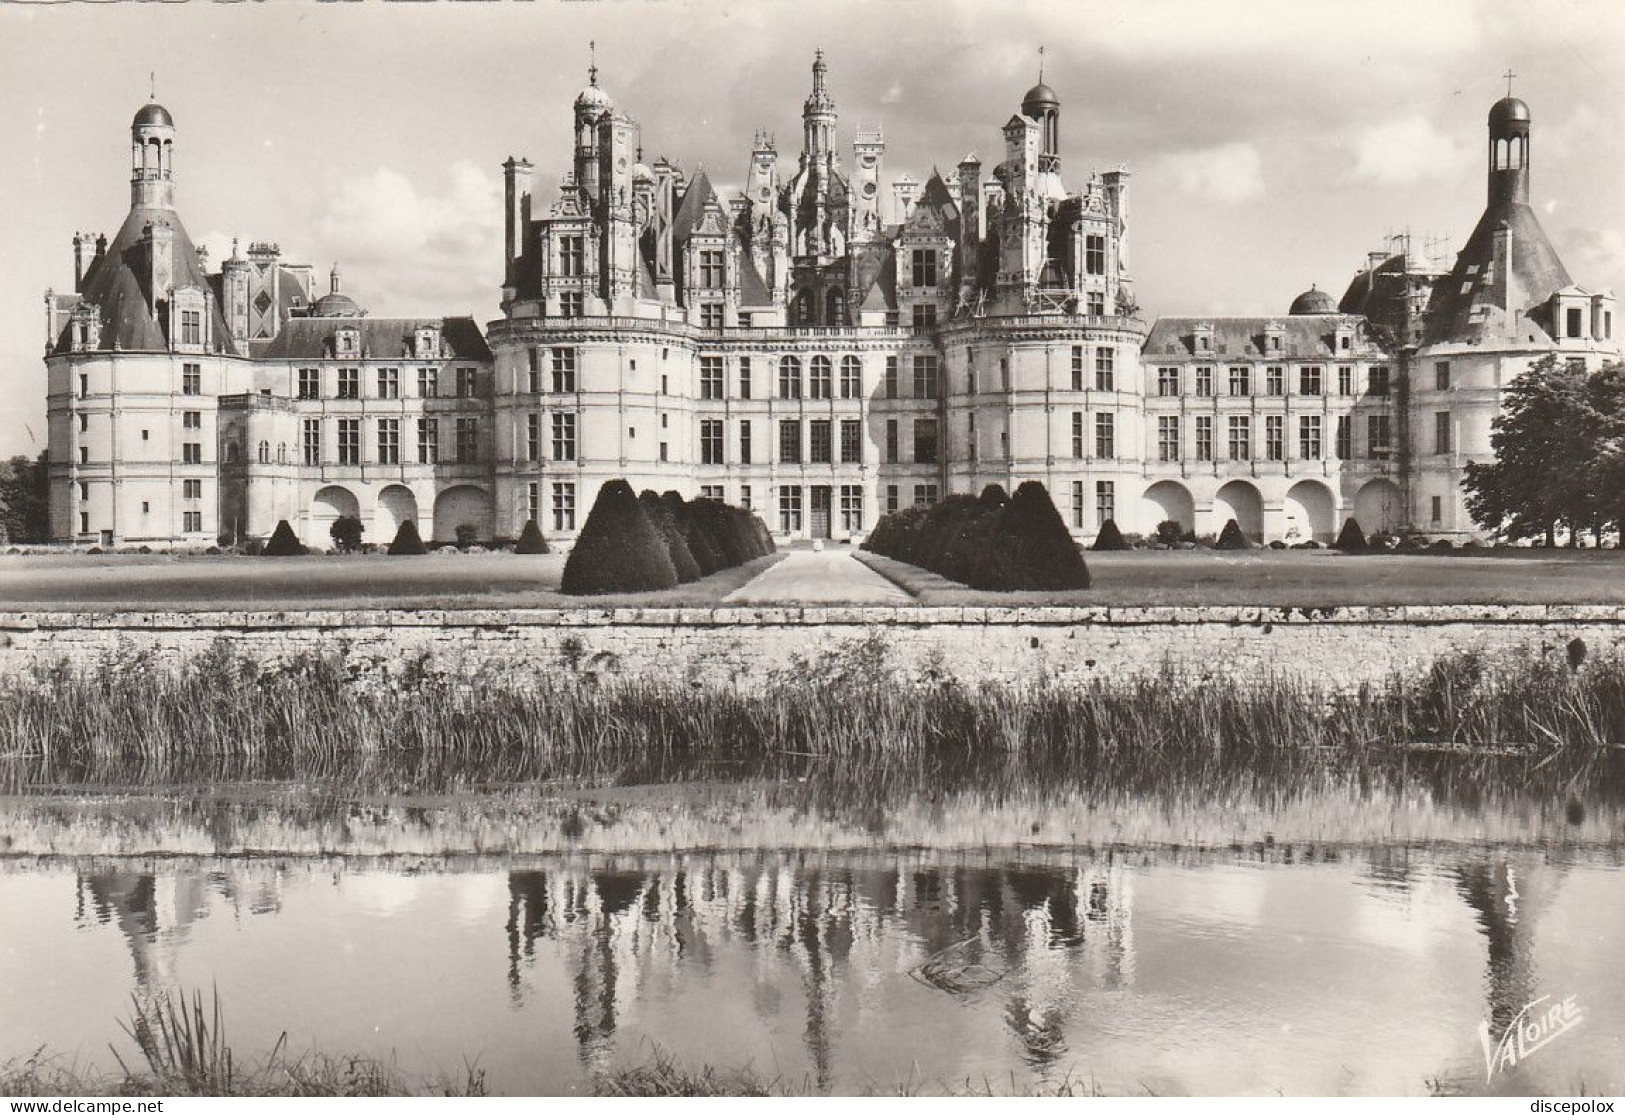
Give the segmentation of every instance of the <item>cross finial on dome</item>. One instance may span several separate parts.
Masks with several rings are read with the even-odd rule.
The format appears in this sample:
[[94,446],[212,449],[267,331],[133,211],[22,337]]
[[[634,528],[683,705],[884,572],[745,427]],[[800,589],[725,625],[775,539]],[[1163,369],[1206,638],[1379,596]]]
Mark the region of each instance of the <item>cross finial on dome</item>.
[[589,70],[589,84],[596,88],[598,69],[596,65],[596,47],[595,40],[589,40],[590,63]]
[[1044,61],[1045,47],[1041,44],[1038,49],[1039,61],[1039,83],[1042,84],[1044,79]]
[[149,71],[149,99],[154,102],[156,101],[155,71]]
[[1513,70],[1509,67],[1502,76],[1507,80],[1507,95],[1509,98],[1512,94],[1512,80],[1517,76]]

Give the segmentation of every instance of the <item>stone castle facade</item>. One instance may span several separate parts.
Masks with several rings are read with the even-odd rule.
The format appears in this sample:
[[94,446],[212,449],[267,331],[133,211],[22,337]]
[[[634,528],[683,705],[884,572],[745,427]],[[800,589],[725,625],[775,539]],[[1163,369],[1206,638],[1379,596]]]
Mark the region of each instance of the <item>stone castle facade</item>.
[[573,104],[574,161],[552,198],[532,194],[530,162],[505,162],[503,316],[483,329],[471,318],[406,319],[371,316],[345,291],[336,266],[321,294],[313,268],[284,261],[275,245],[255,244],[210,270],[174,209],[174,119],[149,103],[132,121],[132,208],[115,238],[75,236],[75,292],[47,295],[52,535],[62,541],[196,543],[268,535],[281,518],[321,546],[339,514],[360,517],[369,541],[387,542],[408,518],[428,537],[449,542],[464,525],[483,538],[515,537],[531,517],[552,537],[571,538],[606,479],[749,505],[782,537],[846,538],[867,531],[884,512],[957,492],[1040,479],[1081,541],[1111,517],[1126,531],[1150,531],[1167,518],[1209,534],[1234,517],[1251,537],[1330,540],[1347,515],[1364,527],[1462,537],[1474,532],[1459,489],[1463,464],[1486,457],[1501,388],[1533,361],[1553,351],[1594,368],[1616,357],[1612,295],[1574,286],[1529,206],[1529,109],[1509,96],[1489,114],[1489,205],[1453,265],[1402,250],[1373,254],[1340,299],[1311,289],[1278,318],[1141,318],[1133,288],[1128,171],[1063,176],[1060,98],[1040,81],[1002,127],[1003,155],[991,168],[969,154],[947,175],[885,180],[882,131],[859,127],[844,160],[823,54],[815,59],[798,157],[782,164],[773,138],[757,135],[741,189],[729,193],[665,160],[644,163],[636,124],[592,78]]

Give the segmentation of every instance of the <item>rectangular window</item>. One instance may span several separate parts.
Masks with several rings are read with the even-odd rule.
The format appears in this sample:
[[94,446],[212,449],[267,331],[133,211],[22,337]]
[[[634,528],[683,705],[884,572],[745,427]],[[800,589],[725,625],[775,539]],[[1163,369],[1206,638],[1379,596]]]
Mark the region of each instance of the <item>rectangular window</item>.
[[1085,366],[1085,351],[1083,345],[1074,345],[1071,349],[1071,390],[1080,391],[1084,390]]
[[478,458],[478,418],[456,418],[455,435],[455,446],[457,463],[467,464],[476,462]]
[[1442,523],[1442,497],[1438,496],[1432,496],[1430,502],[1430,510],[1431,524],[1438,525]]
[[779,368],[778,397],[782,399],[800,399],[802,394],[801,366],[799,358],[792,356],[785,356],[780,359]]
[[700,498],[721,502],[725,502],[725,485],[701,485],[700,490]]
[[458,367],[456,371],[456,393],[458,398],[475,398],[478,392],[477,369],[470,367]]
[[911,325],[916,330],[927,330],[935,327],[937,319],[936,314],[937,306],[933,303],[916,303],[911,308]]
[[[188,363],[183,365],[183,380],[182,393],[186,395],[201,395],[201,365]],[[83,386],[84,380],[83,376],[81,380]]]
[[701,464],[716,465],[724,463],[724,433],[722,419],[703,419],[701,423]]
[[1195,394],[1200,397],[1211,397],[1213,393],[1212,373],[1213,369],[1209,366],[1198,366],[1195,370]]
[[810,366],[809,387],[809,397],[815,399],[830,399],[833,394],[833,369],[828,357],[820,355],[812,358]]
[[554,412],[551,416],[551,440],[552,460],[560,463],[577,460],[578,452],[576,432],[576,414],[572,412]]
[[841,365],[841,398],[846,399],[857,399],[862,397],[862,381],[861,362],[858,357],[850,355],[842,358]]
[[701,399],[716,400],[724,398],[724,362],[722,356],[701,356],[700,361],[700,372]]
[[707,249],[699,252],[699,286],[704,289],[716,289],[724,286],[724,251],[717,249]]
[[1305,460],[1318,460],[1323,457],[1322,420],[1321,415],[1301,415],[1299,425],[1299,458]]
[[1386,397],[1389,393],[1390,375],[1387,366],[1375,366],[1370,369],[1369,377],[1368,394],[1373,396]]
[[1081,459],[1085,457],[1085,416],[1083,411],[1073,411],[1071,415],[1071,452],[1074,459]]
[[1451,416],[1449,411],[1435,412],[1435,453],[1444,454],[1451,452]]
[[913,422],[914,448],[914,462],[922,464],[936,464],[938,459],[938,427],[936,418],[920,418]]
[[911,257],[913,286],[917,287],[932,288],[938,286],[938,258],[936,250],[932,249],[917,248],[912,251]]
[[1095,354],[1095,389],[1099,391],[1113,391],[1115,379],[1115,349],[1105,346],[1097,348]]
[[1096,459],[1109,460],[1115,458],[1115,430],[1114,415],[1110,413],[1099,413],[1095,414]]
[[1086,293],[1086,312],[1089,317],[1103,317],[1105,313],[1105,298],[1103,293],[1098,291],[1091,291]]
[[752,398],[751,376],[752,372],[751,361],[749,357],[741,357],[739,361],[739,399],[748,400]]
[[1265,420],[1265,459],[1271,461],[1281,461],[1285,459],[1284,444],[1284,415],[1266,415]]
[[1338,369],[1338,395],[1343,396],[1353,395],[1353,382],[1354,370],[1352,366],[1340,365]]
[[540,527],[541,484],[537,482],[529,482],[526,487],[527,517],[528,521],[536,521]]
[[[202,464],[201,443],[193,442],[183,443],[183,464]],[[81,452],[81,463],[83,463],[87,455],[82,447]]]
[[420,418],[417,423],[418,433],[418,462],[424,464],[437,464],[439,459],[438,446],[438,419],[430,418]]
[[352,400],[360,398],[360,369],[352,367],[340,367],[337,373],[337,390],[336,397],[340,399]]
[[316,368],[300,368],[298,372],[298,392],[297,397],[301,399],[320,399],[321,392],[320,369]]
[[584,235],[567,235],[559,237],[560,274],[564,277],[581,277],[584,273]]
[[886,463],[897,463],[899,459],[899,425],[897,420],[891,419],[886,422]]
[[721,330],[724,325],[724,306],[720,303],[708,302],[702,304],[700,308],[701,314],[700,326],[708,330]]
[[1391,452],[1391,416],[1385,414],[1368,416],[1368,451],[1371,458],[1387,458]]
[[526,354],[527,391],[532,394],[541,392],[540,381],[541,370],[540,351],[535,347],[529,347]]
[[541,460],[541,415],[537,413],[526,414],[526,445],[525,460],[534,462]]
[[1566,332],[1568,338],[1579,338],[1583,336],[1583,314],[1581,309],[1575,308],[1569,308],[1566,312]]
[[1103,526],[1106,521],[1115,519],[1115,483],[1111,481],[1096,481],[1096,506],[1097,526]]
[[1304,395],[1317,396],[1322,393],[1322,369],[1318,366],[1305,366],[1300,369],[1299,393]]
[[918,398],[935,399],[938,394],[938,367],[936,354],[916,354],[913,358],[914,397]]
[[1232,366],[1229,370],[1229,395],[1234,396],[1249,396],[1251,392],[1250,366]]
[[88,374],[79,374],[79,398],[87,398],[89,394],[88,385]]
[[900,505],[899,492],[899,486],[895,484],[888,484],[885,489],[885,507],[886,513],[893,513],[899,510]]
[[302,454],[303,464],[308,467],[314,467],[321,464],[321,420],[316,418],[304,418],[302,422]]
[[378,420],[377,425],[378,453],[378,463],[388,465],[399,465],[399,420],[392,418]]
[[1180,369],[1176,367],[1162,367],[1157,369],[1158,385],[1158,396],[1163,397],[1177,396],[1180,391]]
[[1085,246],[1085,273],[1091,275],[1104,275],[1106,271],[1105,261],[1106,251],[1106,241],[1104,236],[1092,234],[1086,237]]
[[418,394],[420,398],[438,398],[438,369],[431,367],[420,367],[417,374],[418,388]]
[[658,460],[666,463],[669,459],[669,443],[665,441],[661,441],[658,446]]
[[1083,481],[1072,481],[1071,486],[1071,499],[1072,525],[1074,529],[1083,529],[1085,521],[1085,487]]
[[1353,458],[1352,425],[1350,416],[1345,414],[1337,417],[1335,438],[1336,442],[1335,451],[1337,459],[1346,460]]
[[573,532],[576,528],[576,485],[572,482],[554,482],[552,486],[552,506],[553,528],[555,532]]
[[979,453],[976,420],[976,413],[972,411],[967,414],[967,428],[965,444],[967,457],[970,462],[975,462],[978,458]]
[[377,372],[377,394],[379,399],[395,399],[399,397],[399,372],[397,368],[380,368]]
[[183,498],[189,500],[198,500],[202,498],[202,481],[199,479],[188,479],[183,481]]
[[913,492],[913,501],[915,506],[927,506],[938,502],[939,494],[937,485],[933,483],[922,483],[914,485]]
[[863,530],[864,523],[863,506],[863,488],[859,485],[842,485],[840,489],[840,510],[842,530],[849,533]]
[[752,440],[752,422],[748,420],[741,420],[739,427],[739,459],[741,464],[751,464],[753,459]]
[[197,533],[202,531],[202,511],[183,511],[183,531],[189,533]]
[[338,420],[338,463],[342,465],[360,465],[360,419],[346,418]]
[[889,355],[886,359],[886,365],[884,385],[884,394],[886,399],[896,399],[898,395],[898,357]]
[[809,422],[809,461],[815,464],[827,464],[833,462],[832,423],[830,419],[816,419]]
[[861,421],[856,419],[842,419],[840,430],[841,446],[840,444],[841,463],[849,464],[862,463],[862,436]]
[[559,294],[560,310],[560,316],[564,318],[579,318],[584,316],[584,294],[578,291],[572,292],[567,291]]
[[803,520],[802,491],[800,486],[790,485],[779,488],[780,532],[786,534],[801,532]]
[[202,427],[202,411],[183,411],[183,428],[188,429],[196,429],[200,430]]
[[1213,418],[1209,415],[1200,415],[1195,417],[1195,458],[1199,461],[1212,461],[1214,456],[1213,441]]
[[1284,367],[1279,365],[1270,365],[1265,368],[1266,382],[1266,394],[1272,396],[1281,396],[1285,394],[1284,384],[1285,380]]
[[1158,416],[1158,442],[1159,460],[1166,462],[1177,461],[1180,455],[1179,416]]
[[802,463],[802,448],[801,425],[800,420],[781,420],[779,424],[779,459],[781,463]]
[[1231,460],[1250,460],[1252,455],[1250,437],[1250,421],[1248,416],[1230,416],[1228,420],[1228,455]]
[[750,485],[746,484],[740,486],[739,506],[745,510],[749,510],[753,507],[752,498],[752,489]]
[[1435,389],[1441,391],[1448,390],[1451,385],[1451,370],[1449,361],[1439,361],[1434,364],[1435,380]]
[[201,327],[201,315],[199,311],[191,310],[183,310],[181,314],[182,320],[182,343],[189,345],[198,345],[202,343]]

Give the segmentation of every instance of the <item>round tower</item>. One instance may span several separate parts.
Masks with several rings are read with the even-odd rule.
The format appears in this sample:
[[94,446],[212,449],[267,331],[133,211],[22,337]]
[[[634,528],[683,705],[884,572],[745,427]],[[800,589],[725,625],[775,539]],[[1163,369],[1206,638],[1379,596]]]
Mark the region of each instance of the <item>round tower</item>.
[[815,54],[813,69],[813,90],[804,103],[804,158],[808,161],[833,151],[833,139],[837,118],[836,108],[826,86],[827,64],[820,48]]
[[172,166],[175,126],[170,113],[156,102],[145,105],[135,116],[131,124],[132,147],[132,208],[174,209]]
[[1508,203],[1527,204],[1529,195],[1529,167],[1531,120],[1528,106],[1521,100],[1510,95],[1493,104],[1488,117],[1489,148],[1488,201],[1491,206]]
[[1042,155],[1057,157],[1059,153],[1059,125],[1060,103],[1054,90],[1041,80],[1024,96],[1021,114],[1040,123],[1042,127]]

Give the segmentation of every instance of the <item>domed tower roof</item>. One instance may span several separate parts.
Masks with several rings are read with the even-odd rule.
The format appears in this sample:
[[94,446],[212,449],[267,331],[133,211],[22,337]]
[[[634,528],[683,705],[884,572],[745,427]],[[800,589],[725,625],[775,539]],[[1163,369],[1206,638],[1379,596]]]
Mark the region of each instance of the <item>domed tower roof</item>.
[[1488,122],[1491,127],[1517,122],[1529,122],[1531,118],[1527,104],[1520,99],[1512,96],[1508,96],[1494,103],[1489,113]]
[[154,102],[147,104],[136,113],[132,121],[132,128],[138,128],[148,126],[163,126],[174,127],[174,121],[168,110],[161,105]]
[[348,295],[341,293],[332,293],[322,297],[311,305],[310,315],[314,317],[362,317],[361,307]]
[[1296,316],[1303,315],[1330,314],[1338,312],[1337,301],[1330,293],[1319,291],[1317,286],[1312,285],[1310,289],[1297,296],[1290,305],[1289,314]]
[[1025,94],[1022,103],[1023,112],[1030,117],[1036,116],[1036,110],[1049,109],[1057,109],[1061,106],[1058,97],[1054,90],[1041,80]]
[[575,110],[579,113],[586,111],[601,112],[613,106],[612,98],[594,82],[579,93],[574,103]]

